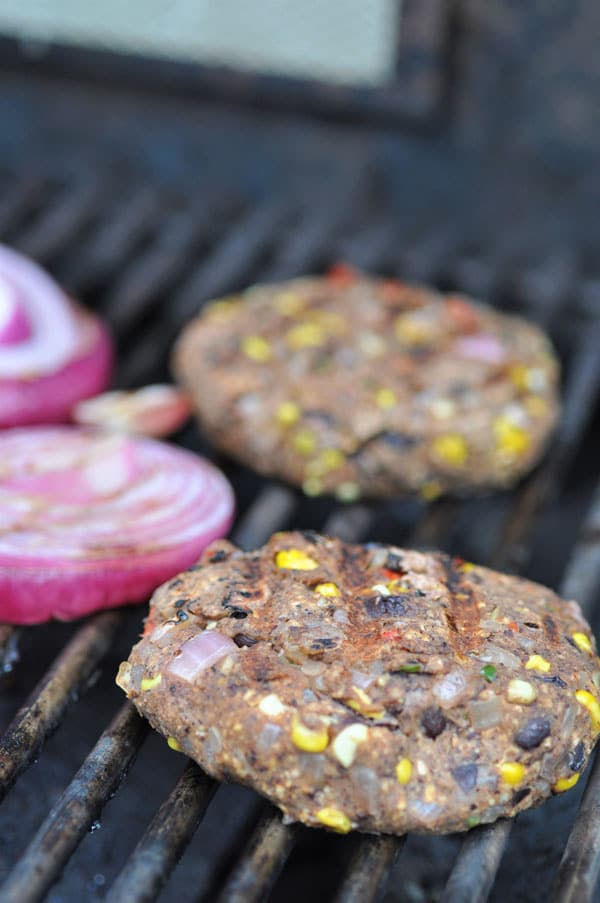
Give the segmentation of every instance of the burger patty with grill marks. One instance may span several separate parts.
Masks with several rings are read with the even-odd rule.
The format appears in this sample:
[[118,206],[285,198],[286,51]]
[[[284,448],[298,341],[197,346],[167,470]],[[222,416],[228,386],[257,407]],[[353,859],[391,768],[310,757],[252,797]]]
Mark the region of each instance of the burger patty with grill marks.
[[539,328],[517,317],[501,314],[463,297],[441,295],[433,290],[365,276],[339,267],[329,278],[304,278],[277,285],[255,286],[237,297],[213,302],[184,331],[175,350],[174,373],[191,395],[201,425],[214,444],[261,473],[301,486],[309,497],[332,492],[344,501],[419,491],[427,500],[447,492],[476,491],[513,485],[540,458],[557,418],[558,363],[549,342]]
[[353,545],[310,532],[281,532],[255,552],[243,552],[224,540],[207,548],[199,564],[155,591],[143,636],[119,671],[118,682],[141,713],[168,738],[169,745],[188,754],[215,778],[239,780],[272,800],[289,820],[336,830],[397,833],[458,831],[516,813],[575,786],[600,732],[599,669],[594,640],[576,602],[565,602],[543,586],[437,553],[422,553],[379,544]]

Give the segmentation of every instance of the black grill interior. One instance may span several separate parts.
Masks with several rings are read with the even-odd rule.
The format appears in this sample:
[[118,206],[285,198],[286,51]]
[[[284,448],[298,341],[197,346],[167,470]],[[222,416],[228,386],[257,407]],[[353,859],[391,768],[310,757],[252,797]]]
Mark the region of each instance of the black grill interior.
[[[597,627],[600,578],[600,496],[597,492],[600,307],[592,220],[593,170],[538,166],[524,154],[513,162],[500,150],[463,146],[459,135],[408,132],[221,106],[4,72],[0,95],[4,126],[0,140],[0,238],[40,261],[73,293],[108,317],[119,343],[117,385],[129,387],[167,378],[169,346],[183,323],[208,299],[255,283],[321,270],[340,259],[377,272],[474,293],[503,309],[521,312],[549,328],[564,363],[565,411],[560,430],[542,466],[515,493],[435,504],[391,499],[382,504],[341,507],[330,500],[308,500],[229,461],[217,459],[235,486],[240,513],[233,538],[249,548],[284,526],[323,529],[343,536],[435,547],[539,579],[580,599]],[[114,684],[114,675],[140,628],[143,606],[74,623],[25,629],[18,638],[20,658],[0,679],[0,799],[0,901],[92,899],[190,901],[296,900],[404,902],[543,899],[590,900],[598,870],[600,774],[592,768],[582,807],[585,784],[518,819],[458,837],[363,838],[282,826],[276,813],[247,789],[215,786],[141,725]],[[176,437],[181,444],[215,457],[192,425]]]

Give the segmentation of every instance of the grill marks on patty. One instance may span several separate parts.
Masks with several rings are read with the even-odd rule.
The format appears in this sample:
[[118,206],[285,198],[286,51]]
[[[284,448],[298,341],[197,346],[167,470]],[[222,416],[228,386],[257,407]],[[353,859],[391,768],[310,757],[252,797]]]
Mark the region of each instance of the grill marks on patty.
[[480,611],[478,603],[472,588],[465,580],[465,574],[452,558],[446,555],[439,555],[439,561],[444,573],[444,580],[448,593],[448,604],[444,608],[446,619],[450,629],[449,638],[454,649],[459,655],[464,656],[471,652],[477,651],[481,641],[480,620]]

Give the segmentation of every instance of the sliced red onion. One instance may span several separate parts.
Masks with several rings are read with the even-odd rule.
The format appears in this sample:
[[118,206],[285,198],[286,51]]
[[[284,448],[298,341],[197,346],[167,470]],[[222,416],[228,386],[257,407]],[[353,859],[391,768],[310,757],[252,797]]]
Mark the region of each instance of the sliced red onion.
[[407,807],[408,812],[417,823],[426,829],[436,821],[444,812],[443,807],[436,803],[427,803],[417,798],[415,799],[409,799]]
[[23,305],[20,301],[18,292],[9,280],[5,278],[4,282],[0,281],[0,346],[15,345],[31,337],[31,325]]
[[502,718],[502,705],[499,696],[494,696],[488,699],[472,701],[468,703],[468,707],[473,728],[477,730],[485,730],[495,726],[501,722]]
[[0,622],[37,623],[53,617],[68,620],[97,609],[146,599],[157,586],[195,562],[207,544],[226,533],[233,515],[233,493],[227,481],[217,468],[188,452],[148,439],[133,439],[75,427],[40,427],[9,430],[0,434]]
[[187,395],[173,385],[151,385],[135,391],[117,391],[104,393],[93,398],[85,400],[76,405],[72,415],[74,421],[83,425],[94,425],[115,431],[160,438],[170,435],[182,426],[190,416],[191,405]]
[[106,330],[97,318],[77,307],[48,275],[34,263],[16,252],[0,245],[0,428],[26,424],[63,422],[69,419],[71,409],[77,401],[102,391],[108,384],[112,366],[112,345]]
[[309,676],[317,676],[323,673],[327,667],[326,663],[319,661],[309,659],[300,666],[303,673]]
[[373,674],[367,674],[356,670],[352,670],[351,674],[352,684],[362,689],[368,689],[373,682],[374,678]]
[[507,358],[507,353],[505,347],[496,336],[490,334],[480,333],[479,334],[460,336],[455,340],[454,347],[462,357],[494,364],[501,364],[505,362]]
[[182,646],[180,655],[170,664],[167,670],[171,673],[189,682],[193,682],[199,674],[228,654],[239,651],[237,645],[228,637],[214,630],[209,630],[195,636]]
[[486,654],[480,656],[481,660],[487,662],[504,665],[511,670],[518,670],[521,666],[521,661],[515,654],[501,647],[494,644],[488,643],[486,646]]
[[450,707],[456,703],[465,693],[467,689],[467,684],[464,673],[461,670],[457,669],[448,673],[434,683],[432,688],[432,692],[439,701],[442,707]]

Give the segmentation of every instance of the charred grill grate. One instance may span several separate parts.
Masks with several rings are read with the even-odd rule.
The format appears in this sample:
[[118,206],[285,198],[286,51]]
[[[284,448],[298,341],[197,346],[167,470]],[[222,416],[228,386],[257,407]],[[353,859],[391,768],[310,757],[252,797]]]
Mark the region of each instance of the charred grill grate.
[[[342,257],[357,265],[475,291],[483,287],[497,304],[518,309],[552,330],[565,362],[565,413],[560,430],[542,467],[512,495],[462,502],[444,501],[428,507],[413,501],[339,508],[329,501],[308,502],[284,487],[269,484],[230,462],[222,462],[238,491],[241,514],[233,538],[245,547],[261,544],[273,531],[295,523],[354,539],[365,537],[439,547],[554,583],[579,598],[591,618],[600,587],[600,488],[593,494],[598,436],[592,426],[600,389],[600,312],[576,299],[591,297],[598,284],[576,265],[569,246],[535,245],[531,253],[516,254],[517,241],[474,247],[468,234],[450,227],[439,211],[415,223],[382,203],[379,176],[364,166],[364,153],[329,181],[327,172],[311,191],[263,193],[205,184],[187,193],[160,181],[132,180],[108,169],[66,176],[36,166],[11,164],[1,176],[0,237],[45,263],[75,293],[92,303],[112,321],[120,346],[119,384],[127,387],[166,376],[169,341],[205,299],[235,290],[256,279],[276,279],[319,268]],[[514,826],[505,820],[455,841],[362,837],[340,839],[283,824],[274,809],[262,807],[250,795],[230,798],[240,812],[234,829],[226,831],[211,807],[227,792],[189,763],[178,779],[172,778],[179,761],[169,753],[168,766],[142,721],[115,691],[108,691],[116,662],[136,635],[142,611],[103,612],[72,628],[39,627],[25,632],[23,661],[6,674],[0,716],[12,718],[0,740],[0,823],[14,825],[16,807],[26,825],[13,839],[8,831],[4,857],[0,850],[0,902],[82,898],[81,881],[92,881],[89,897],[113,901],[155,900],[203,819],[203,842],[216,837],[212,865],[200,878],[188,861],[184,892],[175,874],[162,899],[256,901],[273,891],[273,899],[298,899],[309,888],[314,898],[342,902],[374,900],[392,876],[386,898],[392,901],[426,900],[409,863],[420,857],[430,861],[436,882],[441,871],[447,880],[442,898],[447,903],[485,900],[497,878],[497,899],[514,887],[525,862],[513,866],[511,835],[537,856],[534,840],[548,809],[524,816]],[[600,867],[600,767],[589,766],[586,789],[572,829],[576,792],[553,805],[558,826],[552,843],[543,840],[550,858],[548,869],[537,865],[542,885],[558,901],[590,900]],[[97,719],[85,736],[101,737],[91,747],[83,745],[74,776],[51,777],[52,762],[65,755],[72,719]],[[46,769],[53,787],[33,806],[27,777]],[[172,787],[157,807],[151,792],[156,767],[167,772]],[[59,649],[37,685],[23,703],[28,673]],[[138,822],[130,816],[142,791],[155,814]],[[116,790],[116,800],[108,808],[102,831],[86,836]],[[192,427],[179,439],[206,453]],[[321,854],[334,860],[330,877],[324,875]],[[83,840],[88,864],[76,868]],[[116,825],[107,812],[122,803]],[[67,869],[57,897],[51,888]],[[110,831],[101,851],[95,837]],[[100,689],[89,690],[101,670]],[[126,773],[140,750],[140,762]]]

